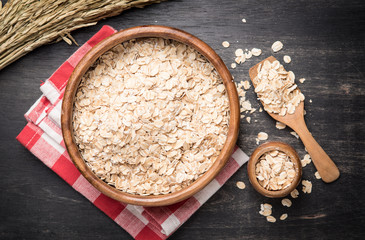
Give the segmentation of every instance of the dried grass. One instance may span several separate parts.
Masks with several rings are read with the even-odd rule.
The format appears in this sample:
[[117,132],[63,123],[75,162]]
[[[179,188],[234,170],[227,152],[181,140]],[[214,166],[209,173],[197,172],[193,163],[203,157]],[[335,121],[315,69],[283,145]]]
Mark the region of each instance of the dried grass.
[[66,0],[9,0],[4,6],[0,6],[0,70],[21,57],[38,47],[47,43],[59,41],[63,39],[69,44],[77,42],[71,37],[70,32],[77,29],[97,24],[98,21],[105,18],[118,15],[123,11],[133,7],[142,7],[149,4],[160,2],[162,0]]

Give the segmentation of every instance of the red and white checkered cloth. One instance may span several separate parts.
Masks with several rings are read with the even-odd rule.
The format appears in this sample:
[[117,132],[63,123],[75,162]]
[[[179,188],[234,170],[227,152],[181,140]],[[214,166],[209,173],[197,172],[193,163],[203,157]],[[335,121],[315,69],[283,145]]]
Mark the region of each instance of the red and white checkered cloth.
[[73,164],[68,155],[64,144],[60,127],[60,122],[61,106],[64,88],[74,68],[86,52],[103,39],[116,32],[111,26],[103,26],[101,30],[97,33],[81,47],[64,63],[56,71],[51,77],[44,82],[40,88],[43,94],[33,105],[25,115],[28,122],[26,126],[17,137],[17,140],[76,190],[83,195],[136,239],[160,240],[165,239],[175,231],[198,209],[248,160],[248,156],[237,147],[232,156],[225,167],[214,180],[203,189],[192,197],[188,199],[170,206],[160,207],[143,207],[121,203],[102,194],[96,189],[84,178]]

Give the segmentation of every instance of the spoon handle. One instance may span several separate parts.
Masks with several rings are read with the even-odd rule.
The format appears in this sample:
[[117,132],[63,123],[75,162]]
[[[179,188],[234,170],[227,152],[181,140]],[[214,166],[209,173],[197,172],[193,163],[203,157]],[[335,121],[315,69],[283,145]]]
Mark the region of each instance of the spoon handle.
[[310,155],[313,162],[321,177],[324,182],[329,183],[335,181],[340,175],[339,170],[335,164],[313,137],[309,131],[303,119],[301,124],[298,124],[295,130],[300,137],[307,150]]

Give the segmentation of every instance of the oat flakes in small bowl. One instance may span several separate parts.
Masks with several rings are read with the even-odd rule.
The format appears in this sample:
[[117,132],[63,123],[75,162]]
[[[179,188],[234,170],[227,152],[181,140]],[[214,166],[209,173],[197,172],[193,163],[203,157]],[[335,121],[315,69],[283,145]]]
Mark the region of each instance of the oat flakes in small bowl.
[[298,155],[294,148],[285,143],[279,142],[268,142],[257,147],[251,156],[247,167],[249,179],[254,188],[261,194],[267,197],[276,198],[285,197],[297,187],[300,181],[302,174],[302,166]]
[[107,196],[126,203],[147,206],[159,206],[172,204],[188,198],[203,188],[218,174],[230,157],[237,139],[239,126],[239,108],[237,92],[229,71],[217,54],[206,44],[197,38],[183,31],[163,26],[140,26],[121,31],[102,41],[87,53],[76,67],[66,87],[62,109],[62,129],[66,147],[71,158],[77,167],[90,183]]

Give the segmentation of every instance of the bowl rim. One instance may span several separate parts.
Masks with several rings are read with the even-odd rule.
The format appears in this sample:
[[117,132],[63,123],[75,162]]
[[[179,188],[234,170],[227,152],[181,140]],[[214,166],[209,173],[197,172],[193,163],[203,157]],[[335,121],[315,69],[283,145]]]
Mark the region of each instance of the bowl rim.
[[[302,167],[300,159],[298,154],[294,148],[288,144],[283,142],[275,141],[271,141],[260,145],[255,149],[250,158],[247,167],[248,174],[250,183],[252,184],[256,191],[263,195],[267,197],[274,198],[279,198],[284,197],[290,194],[298,185],[301,179],[302,175]],[[273,150],[278,150],[286,153],[294,164],[294,167],[296,174],[291,184],[288,188],[281,190],[268,190],[263,187],[258,181],[256,177],[255,167],[260,158],[263,154]]]
[[[119,31],[113,34],[100,42],[90,49],[82,58],[73,71],[65,88],[61,114],[61,128],[66,148],[71,159],[77,168],[81,173],[94,187],[107,196],[124,203],[145,206],[162,206],[174,204],[190,197],[210,183],[223,168],[233,152],[238,136],[240,115],[238,95],[233,79],[228,69],[222,60],[212,48],[200,39],[184,31],[174,28],[158,25],[145,25],[130,28]],[[226,141],[217,159],[207,172],[206,172],[190,185],[176,192],[163,195],[152,195],[144,196],[127,193],[117,189],[109,185],[94,174],[82,158],[73,136],[72,117],[74,98],[82,77],[92,64],[105,52],[109,50],[116,45],[129,40],[143,37],[160,37],[166,39],[171,39],[188,45],[192,47],[208,59],[221,77],[225,86],[229,101],[230,113],[229,127]]]

